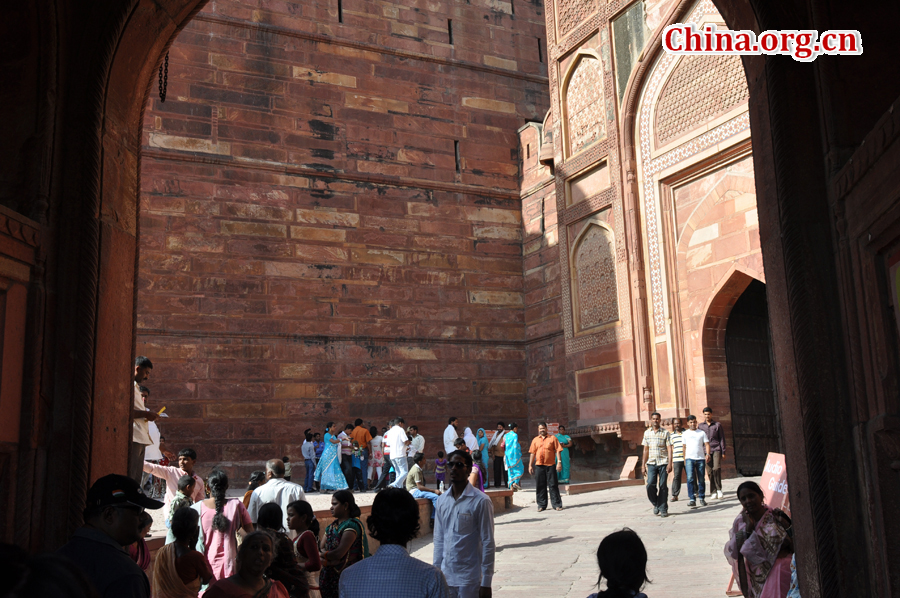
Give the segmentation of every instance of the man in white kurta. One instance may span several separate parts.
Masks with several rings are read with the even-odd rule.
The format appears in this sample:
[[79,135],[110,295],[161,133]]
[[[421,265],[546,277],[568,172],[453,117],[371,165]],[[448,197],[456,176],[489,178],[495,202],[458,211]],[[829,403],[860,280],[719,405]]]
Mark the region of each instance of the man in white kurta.
[[458,419],[454,417],[451,417],[448,425],[443,434],[443,442],[445,455],[448,455],[455,450],[454,444],[459,435],[458,428],[457,430]]
[[406,433],[405,428],[405,421],[401,418],[395,418],[394,424],[385,436],[385,441],[391,448],[391,465],[393,466],[396,476],[396,480],[389,486],[398,488],[405,489],[405,480],[408,470],[407,453],[409,442],[409,438]]
[[463,451],[457,451],[450,454],[447,468],[452,487],[437,499],[435,520],[433,565],[442,570],[449,586],[451,598],[490,598],[495,556],[493,509],[491,500],[482,492],[474,488],[467,480],[472,470],[472,457]]

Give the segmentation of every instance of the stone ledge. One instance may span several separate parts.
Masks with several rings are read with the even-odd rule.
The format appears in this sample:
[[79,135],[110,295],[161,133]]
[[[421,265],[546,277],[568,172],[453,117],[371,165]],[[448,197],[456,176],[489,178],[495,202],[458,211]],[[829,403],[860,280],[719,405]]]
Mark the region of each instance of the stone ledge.
[[644,479],[621,479],[615,480],[603,481],[561,485],[561,490],[567,495],[572,495],[619,487],[644,485]]
[[502,490],[489,490],[486,492],[487,496],[491,498],[495,514],[499,511],[503,511],[512,508],[513,504],[513,490],[509,489]]

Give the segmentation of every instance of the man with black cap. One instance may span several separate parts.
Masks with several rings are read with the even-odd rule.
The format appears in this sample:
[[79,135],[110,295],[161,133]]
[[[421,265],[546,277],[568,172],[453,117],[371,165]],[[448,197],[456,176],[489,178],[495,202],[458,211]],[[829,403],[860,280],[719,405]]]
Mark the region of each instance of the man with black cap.
[[68,544],[59,549],[58,554],[69,559],[84,572],[102,598],[150,598],[150,589],[147,577],[141,569],[128,555],[124,548],[140,539],[141,514],[145,509],[160,509],[163,503],[146,496],[135,480],[126,476],[111,474],[97,480],[89,490],[84,513],[85,525],[77,530]]

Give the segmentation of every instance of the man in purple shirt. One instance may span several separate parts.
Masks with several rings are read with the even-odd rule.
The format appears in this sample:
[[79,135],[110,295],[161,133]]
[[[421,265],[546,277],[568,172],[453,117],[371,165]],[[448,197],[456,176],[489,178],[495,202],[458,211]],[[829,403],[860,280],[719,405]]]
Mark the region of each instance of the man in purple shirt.
[[710,456],[708,474],[710,485],[709,497],[723,498],[721,478],[721,461],[725,458],[726,450],[725,436],[721,424],[713,420],[712,415],[712,408],[706,407],[702,410],[705,417],[705,422],[700,424],[698,428],[706,433],[709,440],[709,446]]

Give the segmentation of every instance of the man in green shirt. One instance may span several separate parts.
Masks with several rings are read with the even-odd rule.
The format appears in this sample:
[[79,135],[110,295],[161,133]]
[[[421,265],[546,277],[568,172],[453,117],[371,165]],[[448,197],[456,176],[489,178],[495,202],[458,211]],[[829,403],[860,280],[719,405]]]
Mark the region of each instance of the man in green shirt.
[[407,475],[405,483],[407,489],[415,499],[424,498],[430,500],[432,504],[430,523],[432,528],[434,527],[434,520],[436,504],[440,491],[434,492],[430,491],[425,485],[425,478],[424,471],[421,466],[424,460],[424,453],[417,453],[413,458],[414,462],[412,467]]

